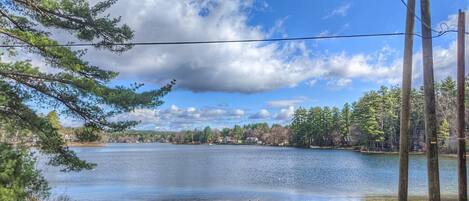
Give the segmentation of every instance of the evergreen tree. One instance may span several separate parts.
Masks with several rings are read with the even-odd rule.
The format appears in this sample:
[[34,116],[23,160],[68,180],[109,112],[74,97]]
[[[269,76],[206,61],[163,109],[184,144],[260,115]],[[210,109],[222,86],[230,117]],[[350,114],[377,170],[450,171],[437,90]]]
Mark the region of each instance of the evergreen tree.
[[237,143],[242,139],[242,136],[243,132],[241,126],[237,125],[235,125],[233,129],[233,133],[236,140],[236,144]]
[[[132,46],[126,45],[110,45],[114,43],[123,43],[132,39],[134,32],[126,25],[121,25],[119,17],[113,18],[104,12],[117,0],[105,0],[101,2],[96,2],[92,7],[87,0],[45,0],[41,1],[21,0],[12,0],[0,2],[0,41],[2,45],[20,45],[24,47],[3,49],[0,53],[7,60],[0,60],[0,129],[6,128],[6,124],[11,125],[22,131],[28,131],[29,136],[22,135],[23,139],[28,139],[32,137],[37,139],[37,149],[48,156],[49,165],[61,166],[63,171],[78,171],[96,166],[78,158],[75,153],[68,148],[58,131],[59,127],[53,112],[49,118],[39,115],[30,105],[47,108],[53,105],[58,108],[58,112],[72,118],[81,119],[87,129],[100,130],[120,131],[136,125],[137,121],[125,121],[113,122],[108,119],[118,114],[129,112],[139,108],[156,108],[163,103],[161,99],[174,86],[174,80],[160,89],[143,92],[137,92],[143,84],[135,84],[129,87],[121,86],[111,87],[110,83],[118,74],[114,72],[101,69],[82,59],[86,50],[73,50],[68,47],[61,46],[51,36],[50,30],[55,29],[70,33],[74,41],[94,42],[95,48],[117,52],[128,50]],[[55,68],[55,73],[42,71],[31,60],[23,59],[22,55],[34,55],[40,58],[47,67]],[[11,181],[19,182],[17,192],[21,191],[26,192],[30,186],[24,178],[17,178]],[[16,166],[19,172],[34,172],[33,165]],[[9,154],[10,160],[18,162],[22,161],[23,154]],[[0,187],[2,191],[1,195],[5,197],[5,188],[13,187],[7,183],[3,182]],[[0,160],[0,167],[10,166],[8,160]],[[9,175],[7,169],[0,169],[0,175]],[[1,146],[6,146],[8,138],[2,138]],[[9,181],[13,177],[4,177]]]
[[291,127],[293,131],[292,144],[296,145],[297,146],[305,146],[308,139],[307,132],[307,126],[308,122],[307,121],[308,111],[305,109],[300,107],[299,109],[295,110],[293,117],[293,119],[290,127]]
[[351,117],[351,108],[349,103],[345,103],[341,110],[339,124],[341,139],[343,145],[346,145],[346,140],[349,136],[350,138]]
[[[1,44],[6,45],[24,45],[26,48],[12,48],[2,53],[12,59],[6,60],[0,60],[0,118],[31,131],[38,139],[38,147],[42,152],[51,156],[49,164],[63,167],[64,171],[76,171],[93,168],[93,164],[81,160],[70,150],[65,146],[63,140],[54,127],[47,119],[38,115],[27,103],[34,103],[39,106],[59,105],[60,112],[70,117],[82,119],[86,126],[100,129],[121,130],[134,126],[139,122],[131,121],[114,122],[108,121],[109,117],[120,113],[129,112],[137,108],[155,108],[162,104],[161,98],[172,88],[173,82],[160,89],[139,93],[135,92],[143,85],[137,84],[130,87],[119,86],[110,88],[109,82],[117,76],[116,72],[103,70],[83,60],[84,51],[75,51],[61,45],[50,37],[49,30],[53,28],[65,31],[72,34],[76,40],[94,42],[97,48],[118,52],[129,50],[130,46],[115,46],[109,44],[129,41],[134,36],[132,31],[127,25],[119,25],[119,18],[112,18],[104,13],[116,0],[107,0],[97,3],[92,6],[85,0],[50,0],[44,1],[12,0],[0,3],[0,26]],[[58,73],[43,72],[29,60],[23,60],[15,56],[20,54],[33,54],[39,56],[48,66],[56,69]]]
[[212,131],[210,127],[208,125],[206,128],[205,126],[203,133],[204,131],[204,141],[201,142],[203,143],[211,143],[212,141]]
[[0,144],[0,200],[5,201],[31,200],[40,199],[46,199],[49,195],[49,188],[46,181],[35,167],[35,159],[31,157],[27,149],[22,148],[18,149],[5,144]]
[[439,146],[440,149],[445,150],[448,148],[448,141],[450,134],[450,130],[448,121],[445,119],[443,119],[440,124],[438,128],[437,134]]
[[330,125],[331,127],[329,133],[330,131],[331,141],[331,146],[337,146],[342,144],[342,138],[340,132],[340,113],[339,108],[335,107],[333,107],[331,112],[332,112],[331,124]]
[[56,111],[52,111],[48,113],[46,117],[50,124],[52,128],[56,129],[57,130],[61,129],[61,126],[60,121],[58,115]]

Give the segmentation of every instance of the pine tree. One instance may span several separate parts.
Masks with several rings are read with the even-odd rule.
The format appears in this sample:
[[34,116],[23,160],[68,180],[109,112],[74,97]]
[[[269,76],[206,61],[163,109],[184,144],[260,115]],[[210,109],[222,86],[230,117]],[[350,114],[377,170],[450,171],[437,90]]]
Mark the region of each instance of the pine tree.
[[299,109],[295,110],[293,117],[293,119],[290,127],[291,127],[293,131],[292,144],[296,145],[297,146],[306,146],[305,141],[307,138],[307,118],[308,114],[307,110],[301,107]]
[[349,103],[345,103],[343,107],[342,108],[340,115],[340,124],[339,122],[340,128],[340,133],[341,137],[342,145],[346,145],[347,141],[347,138],[350,137],[351,118],[351,108]]
[[211,143],[212,141],[212,131],[210,127],[208,126],[207,125],[204,129],[204,141],[201,143]]
[[437,137],[438,137],[439,147],[442,150],[446,150],[448,147],[448,141],[450,134],[450,130],[448,121],[445,119],[443,119],[440,124],[438,128]]
[[61,129],[61,126],[60,121],[58,115],[56,111],[52,111],[48,113],[46,117],[52,127],[53,128],[57,130]]
[[237,125],[235,125],[233,129],[233,134],[236,140],[236,143],[240,143],[239,142],[242,138],[243,131],[241,126]]
[[[132,30],[126,25],[120,25],[119,18],[112,18],[104,13],[116,0],[107,0],[97,3],[92,6],[85,0],[52,0],[42,1],[20,0],[12,0],[0,3],[0,26],[1,44],[6,45],[23,45],[25,48],[11,48],[1,53],[11,59],[0,61],[0,120],[22,127],[37,136],[39,150],[50,156],[50,165],[62,166],[64,171],[78,171],[84,169],[92,169],[94,165],[79,159],[76,154],[65,146],[64,141],[55,128],[47,119],[37,114],[31,104],[47,107],[51,105],[60,106],[60,113],[83,120],[86,127],[116,131],[126,129],[139,123],[134,121],[110,122],[109,118],[120,113],[130,112],[137,108],[155,108],[162,104],[161,97],[169,92],[174,82],[159,89],[138,93],[142,85],[136,84],[129,87],[120,86],[110,87],[108,83],[117,76],[116,72],[103,70],[83,60],[84,50],[73,50],[67,47],[60,46],[58,42],[51,38],[50,29],[57,29],[71,34],[75,40],[92,42],[96,44],[96,48],[117,52],[128,50],[131,46],[126,45],[116,46],[109,44],[129,41],[133,36]],[[57,73],[43,72],[29,60],[23,60],[16,55],[37,55],[48,66],[56,69]]]

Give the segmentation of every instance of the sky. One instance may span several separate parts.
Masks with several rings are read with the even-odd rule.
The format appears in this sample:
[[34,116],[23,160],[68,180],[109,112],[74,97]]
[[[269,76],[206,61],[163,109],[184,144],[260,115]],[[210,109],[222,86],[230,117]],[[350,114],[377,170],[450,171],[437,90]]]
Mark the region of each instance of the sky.
[[[385,37],[278,42],[150,46],[137,46],[126,52],[118,54],[90,48],[84,59],[102,68],[119,72],[119,77],[111,84],[145,83],[143,90],[158,88],[173,79],[178,80],[175,89],[164,98],[165,103],[157,110],[141,109],[114,117],[119,120],[138,120],[142,123],[135,129],[156,130],[182,130],[210,126],[215,128],[230,127],[234,125],[260,122],[288,124],[295,109],[302,107],[322,106],[341,107],[344,103],[358,100],[366,91],[378,89],[381,85],[388,86],[400,85],[404,36],[389,36]],[[135,32],[134,42],[149,42],[254,39],[357,34],[405,32],[405,8],[399,0],[296,0],[292,1],[276,0],[207,0],[203,1],[187,0],[121,0],[108,10],[111,16],[122,16],[122,22],[130,26]],[[456,53],[455,32],[433,40],[435,76],[436,80],[455,75]],[[432,27],[439,29],[441,22],[455,28],[458,8],[468,11],[469,0],[431,0]],[[420,86],[422,82],[421,39],[416,37],[414,41],[414,56],[413,87]],[[61,117],[65,126],[79,126],[79,121]],[[63,33],[55,33],[55,38],[60,41],[67,41],[69,36]],[[415,31],[420,33],[421,25],[416,20]],[[417,15],[421,7],[417,2]]]

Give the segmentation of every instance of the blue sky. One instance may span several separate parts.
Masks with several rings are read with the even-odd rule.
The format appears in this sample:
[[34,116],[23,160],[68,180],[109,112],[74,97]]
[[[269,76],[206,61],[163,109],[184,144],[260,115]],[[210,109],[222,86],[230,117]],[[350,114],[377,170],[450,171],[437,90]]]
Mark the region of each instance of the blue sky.
[[[142,120],[137,129],[176,130],[209,126],[220,127],[253,122],[288,123],[294,109],[300,107],[323,106],[341,106],[346,102],[354,102],[366,91],[378,89],[380,85],[397,85],[401,80],[403,36],[303,41],[277,43],[221,44],[178,46],[136,47],[119,55],[91,49],[85,59],[104,68],[121,72],[120,76],[112,84],[128,84],[136,81],[146,83],[145,90],[157,87],[171,79],[177,79],[176,89],[164,98],[165,103],[159,110],[140,110],[115,117],[117,119]],[[113,15],[121,15],[124,22],[136,31],[134,41],[140,42],[159,41],[244,39],[356,34],[404,32],[405,8],[399,0],[296,0],[292,1],[276,0],[260,0],[240,1],[236,0],[178,1],[157,0],[135,1],[120,0],[110,10]],[[439,79],[454,74],[455,33],[434,40],[435,66],[435,78]],[[442,21],[453,26],[458,9],[468,10],[469,0],[431,0],[432,25],[437,28]],[[420,39],[415,37],[414,50],[414,86],[421,85]],[[64,118],[64,125],[75,125],[74,121]],[[57,40],[67,40],[66,36],[58,32]],[[421,32],[420,24],[416,21],[415,32]],[[420,7],[417,3],[417,14]]]

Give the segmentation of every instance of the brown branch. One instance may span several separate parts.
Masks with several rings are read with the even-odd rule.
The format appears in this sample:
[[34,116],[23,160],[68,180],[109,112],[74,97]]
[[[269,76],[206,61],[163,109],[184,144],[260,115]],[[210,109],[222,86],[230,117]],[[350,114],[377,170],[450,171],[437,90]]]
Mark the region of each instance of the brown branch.
[[18,22],[17,22],[6,13],[2,10],[0,8],[0,14],[6,18],[11,22],[19,29],[22,31],[24,31],[23,27],[20,26]]
[[58,96],[47,91],[39,87],[26,82],[13,76],[5,76],[19,83],[24,85],[41,93],[58,101],[65,105],[68,108],[80,116],[85,120],[88,120],[93,121],[91,117],[88,116],[88,115],[77,109],[77,106],[73,105],[68,102],[67,102]]
[[62,18],[75,22],[75,23],[84,24],[85,22],[79,19],[74,18],[61,13],[52,11],[40,6],[33,3],[29,1],[17,0],[13,0],[16,2],[20,4],[22,4],[28,7],[41,13],[42,14],[46,13]]
[[[0,28],[0,34],[2,34],[8,36],[17,40],[37,49],[42,52],[46,53],[48,52],[45,46],[42,46],[34,44],[4,29]],[[90,76],[89,74],[83,71],[79,71],[75,73],[77,73],[87,78],[91,78],[88,76]],[[57,56],[51,54],[50,57],[53,58],[57,58]],[[58,63],[56,62],[51,61],[53,64],[58,65]],[[65,69],[70,71],[75,72],[69,69]],[[82,65],[84,65],[83,63]]]
[[[105,40],[110,41],[110,39],[106,34],[102,34],[102,31],[93,26],[92,25],[94,25],[94,21],[86,21],[69,16],[62,13],[50,10],[35,4],[29,1],[17,0],[13,0],[16,2],[25,5],[31,9],[32,9],[39,12],[44,15],[44,13],[50,14],[63,19],[69,20],[82,26],[83,27],[90,27],[95,30],[96,30],[99,36],[101,37]],[[68,28],[77,30],[78,28],[72,27],[68,27]],[[93,24],[91,25],[90,25],[88,23]]]
[[68,80],[45,76],[35,75],[28,74],[24,73],[14,72],[8,72],[0,71],[0,75],[2,75],[6,77],[9,77],[10,75],[29,78],[39,79],[47,81],[53,81],[58,82],[63,84],[67,84],[78,88],[84,90],[86,90],[87,89],[82,86],[78,85]]

